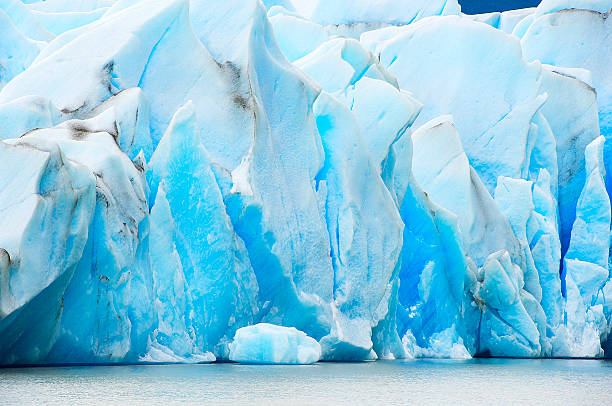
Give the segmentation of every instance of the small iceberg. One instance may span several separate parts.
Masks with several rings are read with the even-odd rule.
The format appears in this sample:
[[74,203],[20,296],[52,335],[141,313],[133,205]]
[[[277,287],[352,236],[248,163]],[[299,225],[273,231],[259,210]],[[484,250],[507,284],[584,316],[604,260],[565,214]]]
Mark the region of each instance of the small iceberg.
[[230,346],[230,360],[241,363],[258,364],[313,364],[321,359],[321,348],[318,342],[303,332],[292,327],[284,327],[263,323],[241,328],[237,330],[233,342]]

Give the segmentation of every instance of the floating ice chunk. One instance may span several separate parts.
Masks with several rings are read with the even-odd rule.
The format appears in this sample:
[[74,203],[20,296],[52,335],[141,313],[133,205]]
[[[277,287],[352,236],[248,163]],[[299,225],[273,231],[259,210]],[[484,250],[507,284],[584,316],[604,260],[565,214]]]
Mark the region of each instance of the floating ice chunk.
[[236,333],[233,341],[230,345],[230,360],[242,363],[261,364],[312,364],[320,360],[321,354],[321,348],[318,342],[301,331],[294,328],[283,327],[265,323],[241,328]]

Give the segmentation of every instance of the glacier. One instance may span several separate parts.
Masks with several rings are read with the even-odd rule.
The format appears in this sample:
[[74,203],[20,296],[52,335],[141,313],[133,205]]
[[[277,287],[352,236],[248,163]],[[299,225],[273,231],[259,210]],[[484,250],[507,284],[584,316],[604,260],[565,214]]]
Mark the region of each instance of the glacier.
[[479,15],[464,15],[457,1],[225,0],[0,0],[0,365],[241,362],[294,364],[422,357],[444,358],[497,357],[612,357],[611,203],[612,183],[612,3],[608,0],[546,0],[534,8]]

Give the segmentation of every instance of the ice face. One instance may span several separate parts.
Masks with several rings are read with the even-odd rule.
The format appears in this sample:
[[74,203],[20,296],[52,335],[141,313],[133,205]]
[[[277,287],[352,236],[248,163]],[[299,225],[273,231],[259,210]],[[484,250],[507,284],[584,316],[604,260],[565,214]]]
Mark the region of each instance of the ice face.
[[[455,17],[424,20],[400,29],[385,29],[364,34],[361,39],[380,56],[382,65],[389,67],[389,71],[397,75],[400,87],[410,90],[425,106],[415,124],[419,125],[441,114],[452,114],[464,148],[471,164],[492,194],[499,176],[536,180],[540,169],[546,169],[552,177],[551,186],[553,196],[558,196],[563,247],[566,249],[575,214],[575,208],[584,180],[584,160],[580,151],[598,135],[597,114],[594,108],[594,95],[583,81],[585,73],[540,66],[537,62],[527,63],[523,56],[521,45],[515,38],[485,25]],[[496,97],[490,92],[478,90],[481,86],[494,88],[505,96]],[[433,65],[415,64],[411,60],[424,58]],[[481,63],[489,52],[490,63]],[[478,118],[468,112],[479,110]],[[522,142],[514,142],[518,133]],[[498,55],[498,50],[504,48],[503,55]],[[568,114],[556,114],[567,109]]]
[[[394,32],[389,39],[381,39],[376,32],[363,34],[364,41],[372,41],[370,47],[380,58],[381,64],[397,77],[399,86],[408,90],[425,105],[414,126],[419,126],[440,115],[451,114],[465,150],[473,166],[491,193],[495,188],[497,177],[501,175],[519,177],[529,164],[528,138],[530,121],[545,101],[545,97],[538,94],[537,84],[540,71],[538,64],[527,64],[521,56],[520,43],[515,39],[489,26],[455,16],[425,19]],[[520,136],[522,142],[515,142],[506,137],[509,127],[515,130],[515,137]],[[499,92],[505,96],[497,96],[484,88]],[[428,63],[414,64],[413,60],[424,60]],[[478,118],[468,112],[479,110]],[[483,58],[489,58],[490,63],[483,63]]]
[[393,178],[395,171],[404,170],[396,160],[394,156],[393,148],[403,143],[405,134],[417,117],[422,107],[421,103],[410,94],[398,88],[396,79],[381,66],[373,55],[357,41],[352,39],[338,38],[327,41],[311,53],[296,61],[295,65],[305,72],[323,88],[350,109],[357,123],[366,148],[378,171],[389,188],[394,194]]
[[534,357],[598,357],[611,348],[612,284],[610,277],[610,112],[609,1],[545,1],[537,8],[474,16],[463,16],[456,1],[390,1],[188,0],[64,0],[28,1],[0,1],[0,160],[0,364],[52,363],[211,362],[218,359],[257,363],[311,363],[321,360],[351,361],[413,357],[465,358],[479,355]]
[[[194,106],[190,103],[177,111],[149,164],[147,176],[151,194],[150,201],[156,201],[152,213],[153,228],[150,235],[152,269],[160,307],[179,300],[180,305],[159,311],[160,320],[156,342],[170,341],[170,347],[177,355],[188,356],[196,349],[214,352],[218,358],[226,356],[226,347],[236,328],[252,323],[257,310],[257,284],[244,244],[236,235],[225,209],[221,192],[218,186],[206,151],[200,142]],[[177,330],[167,327],[166,316],[182,323],[179,332],[182,340],[190,331],[193,349],[185,348],[174,350],[176,337],[167,337]],[[197,201],[185,202],[184,196],[190,194],[198,197]],[[167,293],[168,285],[165,280],[173,281],[175,288]],[[156,248],[171,254],[162,256]],[[165,258],[169,258],[172,262],[164,263]]]
[[[395,270],[401,247],[403,225],[392,196],[377,172],[377,167],[371,160],[365,143],[361,140],[359,128],[350,111],[344,106],[326,93],[321,93],[314,104],[314,114],[325,152],[325,164],[317,179],[319,192],[325,200],[324,210],[329,233],[334,280],[333,324],[330,335],[323,337],[321,342],[326,359],[366,359],[373,347],[370,328],[377,325],[389,310],[390,291],[395,275]],[[379,233],[384,228],[386,233]],[[353,163],[347,167],[346,162]]]
[[[578,2],[577,8],[587,8],[586,10],[566,10],[544,15],[538,18],[530,25],[521,42],[526,56],[530,60],[537,59],[544,63],[561,67],[588,69],[591,75],[590,85],[596,89],[599,112],[599,123],[601,134],[608,138],[612,132],[612,84],[609,63],[612,53],[610,20],[607,13],[612,9],[612,4],[608,2],[583,2],[600,6],[588,8],[586,3]],[[561,41],[568,46],[554,50],[547,46],[553,41]],[[606,157],[610,155],[610,146],[606,144],[605,151]],[[607,189],[611,190],[609,177],[606,181]],[[609,175],[610,169],[607,159],[605,164]]]
[[540,333],[533,316],[545,317],[540,307],[534,310],[541,314],[533,314],[533,307],[538,305],[537,300],[523,289],[524,283],[521,269],[511,261],[509,254],[505,250],[490,255],[482,269],[482,284],[476,294],[486,305],[481,323],[480,351],[495,356],[533,357],[541,354]]
[[[110,133],[89,131],[83,123],[72,121],[59,127],[33,131],[18,140],[7,140],[8,145],[25,145],[56,151],[59,159],[77,167],[84,174],[80,177],[90,191],[90,197],[76,199],[72,204],[73,215],[65,214],[74,221],[81,221],[83,229],[68,228],[66,246],[69,250],[54,262],[63,264],[63,274],[53,271],[44,274],[55,289],[56,301],[62,305],[52,319],[57,323],[53,339],[35,356],[39,361],[50,350],[50,360],[61,359],[69,354],[77,363],[124,357],[129,350],[132,330],[140,323],[148,323],[146,318],[131,322],[128,313],[134,303],[130,301],[130,273],[138,274],[139,229],[146,218],[147,211],[143,175],[121,151]],[[12,291],[18,292],[22,289],[30,295],[46,295],[35,287],[46,281],[39,276],[22,288],[18,288],[24,281],[25,272],[10,284]],[[35,248],[35,241],[48,249],[56,245],[47,243],[55,238],[39,231],[36,236],[25,240],[32,240],[28,247]],[[55,183],[61,178],[53,176],[48,186],[43,186],[39,193],[52,197]],[[28,256],[20,261],[28,269],[38,268],[27,264],[27,260],[54,257],[46,255]],[[62,227],[49,225],[47,233],[59,233]],[[113,309],[119,317],[107,318],[109,309]],[[31,223],[39,227],[45,227],[46,220]],[[84,337],[94,337],[94,346]],[[67,271],[70,275],[61,285]],[[62,168],[56,163],[50,168]],[[104,288],[111,284],[115,289]],[[72,187],[77,191],[83,187]]]
[[514,259],[519,262],[521,257],[519,243],[512,232],[507,217],[503,215],[472,168],[464,151],[458,134],[452,122],[452,117],[447,116],[430,121],[419,128],[412,134],[413,146],[413,172],[416,180],[432,201],[455,214],[458,218],[458,227],[463,236],[462,243],[467,253],[476,264],[481,266],[490,254],[504,248],[510,250]]
[[239,363],[262,364],[312,364],[318,361],[321,355],[321,348],[318,342],[301,331],[294,328],[283,327],[265,323],[241,328],[236,333],[233,341],[230,345],[230,359]]
[[[58,145],[52,140],[43,139],[38,142],[32,138],[24,138],[8,143],[1,142],[2,164],[2,191],[1,195],[3,209],[1,241],[2,271],[0,329],[3,333],[0,342],[2,364],[39,362],[41,354],[48,352],[58,328],[58,320],[62,313],[63,294],[74,273],[87,241],[89,224],[92,219],[96,192],[94,175],[85,167],[66,160]],[[13,170],[21,166],[20,177],[12,174]]]
[[[587,146],[585,153],[587,178],[576,209],[576,216],[569,247],[564,259],[564,272],[567,285],[567,327],[570,331],[569,350],[564,352],[595,356],[600,355],[599,336],[607,336],[605,323],[601,326],[601,320],[611,317],[609,312],[603,313],[603,307],[595,305],[597,298],[603,294],[604,285],[609,281],[609,273],[607,268],[609,257],[610,231],[610,201],[604,185],[603,152],[605,138],[601,136]],[[603,298],[602,303],[608,303]]]

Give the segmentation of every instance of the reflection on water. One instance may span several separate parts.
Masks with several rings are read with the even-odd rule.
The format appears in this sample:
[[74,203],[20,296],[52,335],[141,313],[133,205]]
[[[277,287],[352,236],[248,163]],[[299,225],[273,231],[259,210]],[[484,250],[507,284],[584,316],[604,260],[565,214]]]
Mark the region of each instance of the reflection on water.
[[463,361],[424,360],[384,361],[364,363],[321,363],[310,366],[264,366],[225,364],[189,365],[60,367],[0,369],[0,404],[28,404],[46,402],[57,404],[170,404],[293,405],[420,405],[441,404],[475,405],[479,404],[554,405],[612,405],[612,361],[594,360],[542,360],[476,359]]

